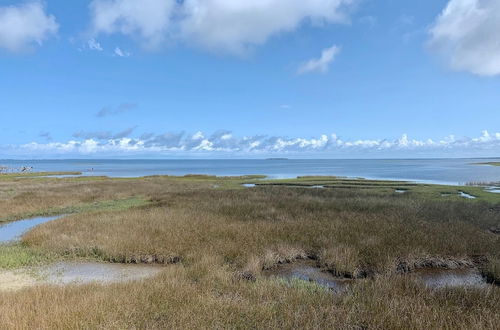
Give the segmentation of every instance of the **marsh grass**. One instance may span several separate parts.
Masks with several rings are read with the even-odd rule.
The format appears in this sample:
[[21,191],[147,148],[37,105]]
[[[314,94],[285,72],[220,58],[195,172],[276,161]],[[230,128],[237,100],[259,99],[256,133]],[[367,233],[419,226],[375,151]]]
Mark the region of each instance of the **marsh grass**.
[[500,285],[500,258],[491,258],[487,264],[483,265],[482,273],[483,273],[486,278],[488,282],[498,285]]
[[225,328],[238,329],[257,328],[276,329],[370,328],[377,329],[433,329],[437,328],[458,329],[495,329],[500,319],[498,312],[499,294],[491,290],[462,289],[434,291],[428,290],[403,277],[357,282],[344,294],[335,295],[310,283],[300,281],[288,282],[270,279],[255,282],[235,281],[230,271],[216,265],[216,261],[207,259],[195,266],[187,267],[180,265],[167,267],[162,273],[148,281],[103,286],[96,284],[80,286],[54,287],[37,287],[13,293],[0,293],[0,323],[5,328],[26,328],[49,329],[61,328],[112,329],[137,329],[164,328],[187,329]]
[[485,165],[496,166],[500,166],[500,162],[483,162],[481,163],[475,163],[475,165]]
[[356,277],[368,274],[392,272],[398,260],[411,260],[418,258],[447,257],[458,260],[467,260],[478,255],[497,257],[500,250],[500,239],[487,230],[500,222],[500,214],[489,210],[488,204],[459,201],[447,202],[373,194],[358,191],[293,189],[284,187],[263,187],[259,189],[239,190],[204,190],[187,193],[174,193],[169,196],[167,206],[162,203],[128,211],[96,213],[90,217],[83,214],[41,225],[25,235],[22,241],[27,245],[64,255],[87,256],[92,255],[115,262],[134,262],[152,257],[162,260],[169,260],[175,257],[194,262],[207,254],[222,256],[227,263],[242,267],[257,257],[266,268],[271,263],[290,262],[297,258],[314,257],[338,273]]
[[322,186],[326,189],[341,189],[363,191],[368,191],[372,193],[386,194],[395,192],[395,190],[404,190],[406,194],[418,195],[421,198],[434,199],[438,198],[446,200],[461,200],[460,191],[476,197],[475,201],[484,201],[492,203],[500,203],[500,195],[486,191],[483,187],[471,184],[463,186],[420,184],[404,181],[376,180],[358,179],[335,177],[313,176],[305,176],[294,179],[266,180],[257,180],[247,182],[253,183],[259,186],[275,186],[298,187],[305,187]]
[[[58,208],[81,204],[142,197],[151,203],[125,209],[117,208],[77,214],[38,226],[23,236],[21,244],[5,255],[25,255],[28,264],[41,256],[70,259],[89,258],[112,262],[148,262],[167,263],[159,276],[135,283],[55,287],[41,286],[10,293],[0,293],[0,324],[6,328],[98,328],[113,329],[136,328],[255,328],[315,329],[324,328],[365,329],[495,328],[499,323],[500,288],[492,285],[486,289],[427,289],[399,271],[403,264],[410,270],[420,267],[481,267],[483,274],[499,279],[500,237],[488,229],[500,225],[500,213],[496,208],[497,199],[467,200],[459,198],[441,198],[439,193],[453,188],[445,186],[409,185],[407,194],[394,194],[392,182],[368,189],[358,184],[353,187],[318,189],[269,185],[246,189],[239,185],[255,179],[191,176],[183,178],[159,177],[114,180],[102,179],[80,181],[75,179],[44,181],[44,187],[37,181],[13,182],[15,193],[5,194],[0,209],[43,209],[47,204]],[[271,279],[260,274],[264,269],[310,257],[338,276],[357,278],[345,293],[334,294],[312,283]],[[40,189],[32,206],[23,205],[31,199],[14,197],[31,192],[34,186]],[[325,184],[339,179],[307,177],[298,180]],[[252,276],[237,276],[243,272]]]
[[17,244],[0,244],[0,269],[16,269],[26,267],[30,267],[46,263],[54,260],[53,256],[48,255],[27,247],[21,244],[15,243]]
[[40,177],[51,176],[75,175],[80,175],[83,173],[79,172],[22,172],[2,173],[0,171],[0,180],[16,179],[23,178],[29,178]]
[[40,216],[69,215],[69,214],[94,212],[109,211],[118,211],[147,205],[151,202],[141,197],[130,197],[130,198],[115,200],[107,200],[78,204],[73,206],[69,206],[57,208],[57,207],[52,208],[29,213],[17,214],[6,218],[0,219],[0,222],[5,222],[14,221],[22,219],[27,219]]

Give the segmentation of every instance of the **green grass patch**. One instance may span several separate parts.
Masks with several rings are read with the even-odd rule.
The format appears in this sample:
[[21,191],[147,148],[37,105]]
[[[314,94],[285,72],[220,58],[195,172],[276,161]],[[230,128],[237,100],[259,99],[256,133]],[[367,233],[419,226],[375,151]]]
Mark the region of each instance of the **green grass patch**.
[[22,178],[29,177],[27,178],[42,177],[58,176],[65,175],[80,175],[83,173],[79,172],[27,172],[25,173],[0,173],[0,179],[9,179]]
[[8,270],[34,266],[46,263],[52,261],[54,258],[18,243],[15,244],[0,244],[0,269],[8,269]]
[[125,199],[98,201],[90,203],[84,203],[66,207],[49,209],[35,212],[15,215],[4,219],[0,219],[0,222],[5,222],[44,216],[52,216],[64,214],[68,214],[85,213],[107,211],[119,211],[142,206],[147,205],[151,202],[143,197],[132,197]]
[[356,189],[365,190],[369,188],[370,192],[382,194],[392,194],[397,190],[405,190],[406,194],[400,194],[400,198],[405,198],[410,193],[424,198],[435,199],[439,199],[445,201],[467,199],[459,195],[463,192],[476,198],[467,200],[471,202],[483,201],[496,204],[500,202],[500,194],[496,194],[485,190],[484,187],[476,186],[457,186],[433,184],[422,184],[404,181],[377,180],[359,179],[329,176],[305,176],[292,179],[268,180],[248,180],[243,183],[252,183],[258,186],[274,186],[301,187],[306,188],[316,186],[323,186],[327,189]]
[[483,162],[481,163],[474,163],[474,165],[485,165],[496,166],[500,166],[500,162]]

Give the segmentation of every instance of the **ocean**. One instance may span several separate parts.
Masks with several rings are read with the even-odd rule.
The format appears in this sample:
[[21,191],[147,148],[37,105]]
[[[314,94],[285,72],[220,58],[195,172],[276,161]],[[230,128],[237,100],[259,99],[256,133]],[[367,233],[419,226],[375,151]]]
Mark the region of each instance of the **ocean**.
[[307,175],[327,175],[351,177],[361,177],[369,179],[386,179],[445,184],[464,184],[468,182],[500,182],[500,167],[485,165],[478,165],[474,163],[500,161],[500,159],[373,159],[369,160],[329,159],[272,159],[266,160],[246,159],[217,159],[163,160],[111,160],[107,159],[97,160],[0,160],[0,166],[19,168],[26,166],[32,166],[34,171],[78,171],[86,175],[118,177],[136,177],[152,175],[168,175],[205,174],[223,176],[234,176],[252,174],[262,174],[267,175],[271,178],[290,178]]

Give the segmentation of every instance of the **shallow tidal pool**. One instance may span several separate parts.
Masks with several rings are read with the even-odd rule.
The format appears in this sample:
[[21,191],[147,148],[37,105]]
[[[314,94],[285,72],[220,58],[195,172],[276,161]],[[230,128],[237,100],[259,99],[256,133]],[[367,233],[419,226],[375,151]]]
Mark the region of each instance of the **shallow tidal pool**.
[[58,215],[60,216],[44,217],[39,217],[9,222],[4,223],[0,223],[0,243],[5,243],[14,241],[20,238],[22,234],[38,225],[61,218],[65,215]]
[[93,262],[59,262],[54,264],[13,271],[0,270],[0,291],[10,291],[38,285],[68,285],[73,284],[78,285],[92,283],[108,284],[142,280],[156,275],[162,271],[163,267],[159,266],[128,264],[117,264]]

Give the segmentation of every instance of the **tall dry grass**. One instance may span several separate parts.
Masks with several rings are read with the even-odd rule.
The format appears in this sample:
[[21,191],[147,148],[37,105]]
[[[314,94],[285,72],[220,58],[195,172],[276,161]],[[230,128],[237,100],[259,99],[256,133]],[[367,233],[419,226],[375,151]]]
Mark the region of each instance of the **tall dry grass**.
[[[0,324],[5,328],[97,328],[101,329],[174,328],[274,328],[419,329],[442,328],[465,329],[475,328],[494,329],[500,322],[500,289],[493,286],[487,289],[459,289],[429,290],[396,271],[402,262],[417,268],[421,260],[442,260],[464,265],[497,260],[487,268],[494,273],[500,256],[500,238],[487,229],[500,224],[500,213],[489,204],[464,201],[435,201],[411,195],[394,195],[353,189],[325,190],[278,187],[263,187],[241,190],[213,190],[208,182],[182,182],[162,178],[102,183],[98,182],[80,183],[95,192],[102,188],[102,198],[115,199],[118,194],[142,194],[155,201],[153,205],[117,212],[78,214],[39,226],[23,237],[23,244],[38,252],[54,254],[69,258],[88,257],[117,262],[172,262],[180,258],[180,263],[166,266],[161,274],[145,281],[104,286],[96,285],[57,287],[38,287],[12,293],[0,293]],[[360,277],[346,293],[335,295],[318,287],[301,283],[289,284],[259,276],[260,272],[281,262],[289,262],[306,257],[314,257],[323,265],[342,276]],[[236,274],[246,270],[253,273],[257,281],[242,280]],[[67,194],[81,194],[73,187],[67,187]],[[83,195],[72,197],[81,202]]]
[[500,221],[500,214],[491,211],[488,204],[457,202],[444,203],[420,199],[389,197],[375,194],[345,191],[316,191],[292,188],[270,187],[247,190],[228,190],[224,191],[202,190],[185,193],[170,193],[158,199],[158,204],[144,208],[114,213],[82,214],[59,220],[40,226],[24,236],[23,242],[30,246],[67,256],[96,257],[115,262],[139,262],[153,258],[161,261],[179,257],[186,262],[193,262],[207,255],[222,256],[227,263],[241,267],[260,258],[264,268],[268,267],[273,254],[276,262],[307,255],[315,258],[335,272],[355,277],[393,272],[398,261],[429,257],[447,257],[465,263],[479,256],[498,258],[500,253],[500,238],[486,229]]
[[135,196],[142,196],[148,199],[154,198],[160,198],[166,193],[195,190],[209,187],[209,183],[204,181],[185,180],[165,177],[157,177],[155,178],[121,179],[100,178],[64,179],[54,179],[46,178],[42,179],[22,178],[6,180],[0,180],[0,222],[4,219],[19,218],[33,214],[62,209],[81,204],[86,204],[111,200],[123,199]]
[[267,329],[419,329],[494,329],[500,322],[498,307],[500,295],[498,291],[478,290],[454,290],[432,291],[420,287],[403,277],[360,282],[343,295],[333,295],[329,292],[305,286],[291,286],[275,280],[259,280],[255,282],[236,281],[230,271],[217,265],[220,261],[207,258],[192,266],[170,265],[157,277],[142,282],[104,286],[94,285],[59,287],[37,287],[14,293],[0,293],[0,323],[4,329],[224,329],[246,329],[250,328]]

